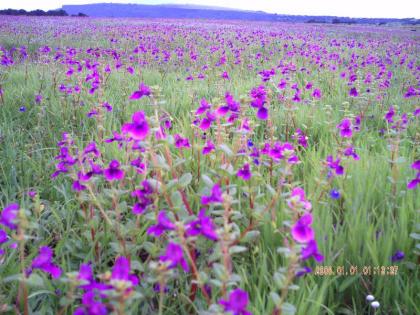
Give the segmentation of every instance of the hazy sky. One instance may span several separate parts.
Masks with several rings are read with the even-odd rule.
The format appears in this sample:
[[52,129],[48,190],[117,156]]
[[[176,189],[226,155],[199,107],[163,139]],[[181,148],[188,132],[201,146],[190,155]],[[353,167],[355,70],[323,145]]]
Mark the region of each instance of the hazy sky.
[[316,15],[328,15],[358,17],[391,17],[400,18],[411,17],[420,18],[420,1],[416,0],[112,0],[114,1],[106,0],[0,0],[0,9],[9,8],[23,9],[30,10],[38,8],[46,10],[59,8],[64,4],[78,4],[108,2],[121,3],[156,4],[164,3],[191,4],[210,5],[228,7],[250,10],[260,10],[268,12],[283,14]]

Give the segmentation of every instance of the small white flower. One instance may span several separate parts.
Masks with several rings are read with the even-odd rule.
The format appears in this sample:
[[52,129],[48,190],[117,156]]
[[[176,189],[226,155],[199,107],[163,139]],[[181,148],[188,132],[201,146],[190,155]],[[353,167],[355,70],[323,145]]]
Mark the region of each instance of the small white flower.
[[375,299],[373,295],[367,295],[366,298],[366,300],[370,302],[374,300]]
[[373,301],[371,304],[372,307],[376,309],[377,308],[379,308],[380,304],[378,301]]

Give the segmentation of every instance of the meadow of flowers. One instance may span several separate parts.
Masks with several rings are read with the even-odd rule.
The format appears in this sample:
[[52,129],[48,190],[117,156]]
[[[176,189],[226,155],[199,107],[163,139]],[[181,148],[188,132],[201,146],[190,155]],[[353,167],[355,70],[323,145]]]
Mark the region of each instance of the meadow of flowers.
[[420,193],[420,103],[419,33],[403,27],[353,26],[178,20],[101,19],[0,17],[0,314],[232,314],[236,315],[257,314],[419,314]]

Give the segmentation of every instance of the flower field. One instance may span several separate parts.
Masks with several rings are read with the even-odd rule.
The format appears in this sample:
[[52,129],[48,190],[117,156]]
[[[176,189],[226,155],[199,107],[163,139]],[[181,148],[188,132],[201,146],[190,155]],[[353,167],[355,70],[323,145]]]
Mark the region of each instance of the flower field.
[[298,24],[231,21],[8,17],[0,15],[0,314],[160,314],[274,314],[403,314],[420,314],[420,122],[420,48],[419,27]]

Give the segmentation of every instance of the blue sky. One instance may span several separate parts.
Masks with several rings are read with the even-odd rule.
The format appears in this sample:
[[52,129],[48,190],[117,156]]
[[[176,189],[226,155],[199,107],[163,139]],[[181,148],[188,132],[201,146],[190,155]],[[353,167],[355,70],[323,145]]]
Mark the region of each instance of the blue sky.
[[7,0],[0,0],[0,9],[8,8],[25,9],[30,10],[38,8],[43,9],[55,9],[60,7],[64,4],[79,4],[105,2],[124,3],[155,4],[165,3],[190,4],[210,5],[250,10],[260,10],[273,13],[286,14],[313,15],[328,15],[358,17],[391,17],[400,18],[411,17],[420,18],[420,1],[416,0],[309,0],[204,0],[119,0],[15,0],[11,1]]

